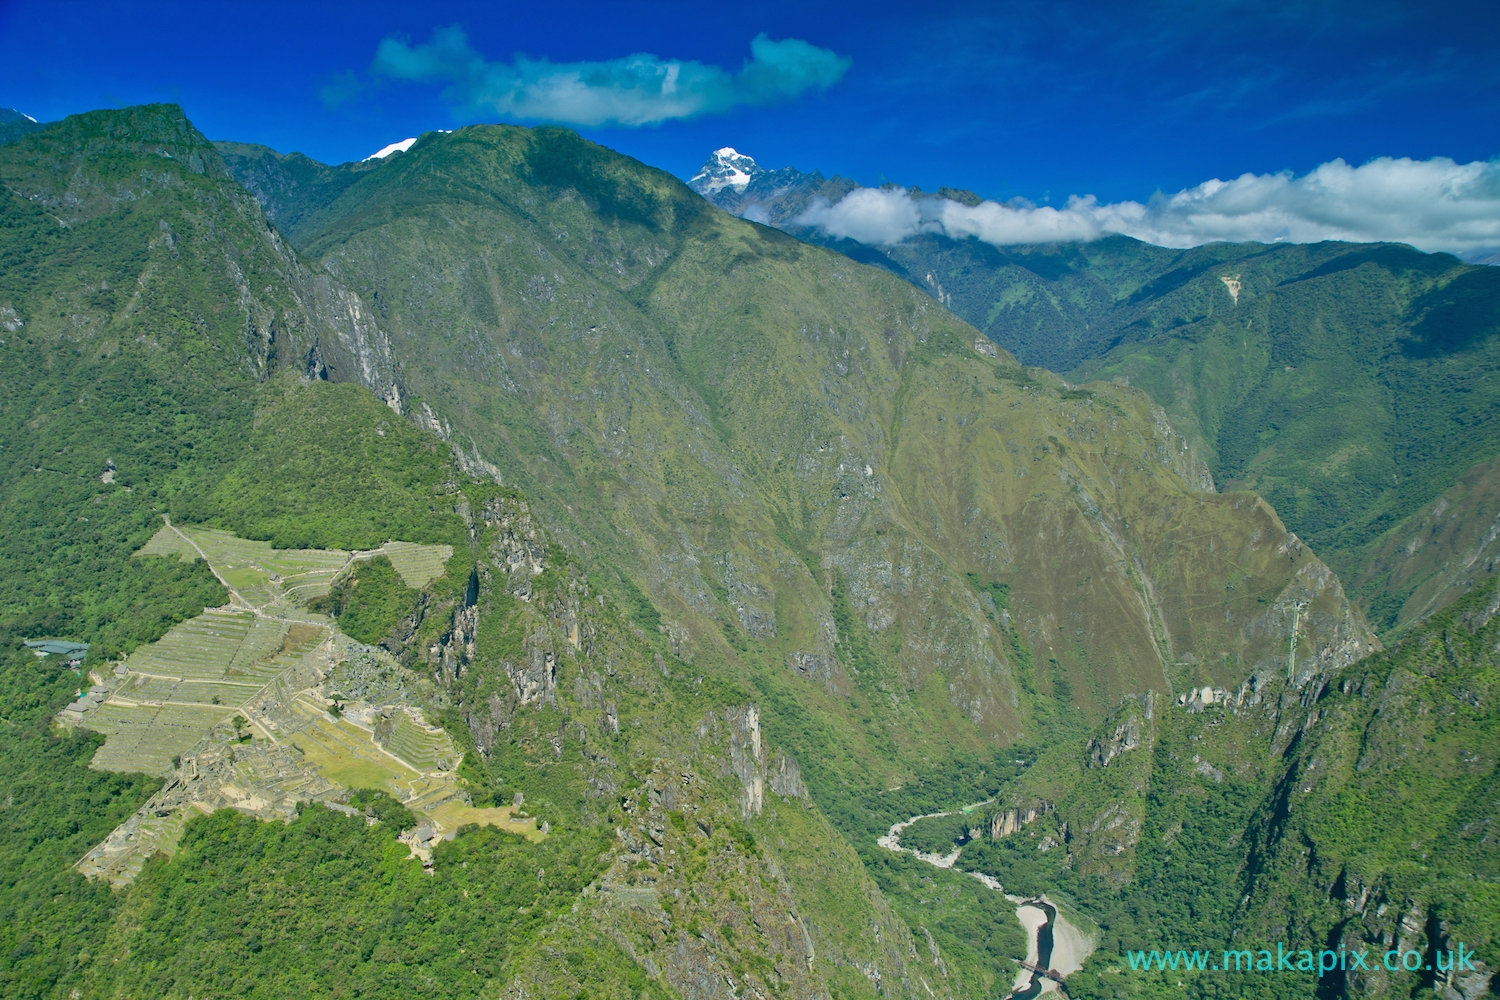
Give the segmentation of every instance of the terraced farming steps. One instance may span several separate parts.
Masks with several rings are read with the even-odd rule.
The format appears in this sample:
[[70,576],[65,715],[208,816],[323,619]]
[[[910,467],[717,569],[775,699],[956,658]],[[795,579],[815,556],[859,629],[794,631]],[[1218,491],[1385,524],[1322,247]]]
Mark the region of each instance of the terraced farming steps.
[[396,541],[388,542],[379,549],[357,554],[355,558],[364,559],[385,555],[406,585],[415,589],[421,589],[433,580],[443,575],[448,560],[454,552],[450,545],[433,545]]
[[226,669],[258,622],[253,613],[215,610],[206,612],[173,628],[158,641],[137,650],[127,661],[127,668],[137,674],[208,680],[221,679]]
[[420,724],[405,710],[396,709],[374,727],[375,741],[385,749],[423,772],[448,771],[455,766],[456,755],[452,743],[446,732],[440,728]]
[[[76,865],[83,874],[122,885],[134,878],[152,852],[172,853],[189,814],[231,807],[261,818],[289,817],[299,801],[320,800],[340,807],[355,788],[383,789],[424,816],[430,829],[442,835],[467,822],[491,823],[536,839],[542,835],[531,820],[516,820],[507,809],[475,809],[455,772],[462,759],[445,730],[428,724],[409,701],[420,680],[382,649],[357,642],[340,632],[334,622],[299,605],[308,597],[322,595],[339,575],[360,561],[384,555],[409,586],[422,588],[444,572],[452,547],[396,542],[365,552],[279,550],[220,530],[166,524],[135,556],[204,560],[233,591],[233,603],[183,622],[115,667],[114,688],[81,712],[69,710],[58,719],[105,734],[91,767],[168,775],[167,786]],[[344,719],[329,714],[332,698],[347,702]]]
[[406,584],[418,590],[443,574],[453,547],[391,540],[378,549],[356,552],[328,549],[274,549],[268,542],[243,539],[221,529],[167,524],[134,555],[174,557],[187,562],[204,557],[217,575],[250,607],[267,610],[290,601],[293,607],[327,594],[333,582],[355,562],[386,556]]
[[352,554],[341,550],[305,549],[275,549],[267,542],[242,539],[222,530],[198,527],[181,527],[175,529],[187,538],[205,557],[218,575],[253,606],[264,607],[289,594],[301,600],[326,594],[334,578],[348,566]]
[[283,684],[290,675],[316,683],[316,670],[307,670],[305,661],[332,633],[327,626],[258,617],[252,612],[216,608],[177,626],[156,642],[137,650],[125,661],[123,676],[108,701],[82,714],[81,726],[106,734],[106,744],[96,752],[92,765],[98,769],[158,773],[170,767],[172,760],[204,738],[212,728],[258,697],[268,684]]
[[229,717],[234,710],[226,708],[179,705],[124,705],[107,702],[85,714],[84,727],[105,734],[106,742],[95,753],[90,766],[101,770],[160,774],[174,767],[175,759],[199,743],[215,725]]

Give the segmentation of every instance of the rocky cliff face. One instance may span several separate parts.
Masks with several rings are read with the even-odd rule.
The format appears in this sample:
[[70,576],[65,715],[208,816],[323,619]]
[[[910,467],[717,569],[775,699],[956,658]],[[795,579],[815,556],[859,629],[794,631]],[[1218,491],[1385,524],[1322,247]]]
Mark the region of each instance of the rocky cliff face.
[[[797,761],[765,737],[757,704],[717,702],[687,664],[659,653],[566,558],[560,563],[526,501],[502,496],[482,505],[471,522],[484,551],[473,587],[430,656],[449,700],[475,741],[478,757],[509,774],[532,773],[545,803],[577,791],[584,822],[612,826],[615,840],[606,869],[571,910],[546,927],[543,939],[573,949],[611,943],[650,977],[686,995],[710,998],[776,993],[817,998],[837,992],[910,998],[952,995],[863,871],[855,854],[811,804]],[[521,963],[501,995],[520,997],[581,988],[572,967],[540,953]],[[474,618],[483,621],[476,637],[466,632]]]
[[[155,300],[205,286],[215,310],[232,309],[243,318],[242,342],[231,346],[261,379],[278,367],[367,386],[399,412],[404,404],[389,343],[360,297],[320,270],[305,267],[279,233],[267,224],[259,206],[231,176],[214,146],[195,130],[175,105],[155,105],[118,112],[99,112],[73,117],[45,129],[12,148],[3,167],[10,192],[45,210],[63,229],[111,226],[149,214],[154,225],[144,254],[117,261],[127,272],[92,274],[93,298],[106,291],[117,301],[112,314],[91,316],[75,308],[72,313],[73,335],[107,348],[110,326],[151,307]],[[57,318],[20,301],[0,304],[0,323],[50,336]],[[199,270],[190,278],[181,272],[188,261]]]
[[[1253,676],[1232,690],[1205,686],[1174,699],[1130,699],[1088,739],[1054,747],[996,803],[990,818],[998,849],[963,853],[959,866],[975,865],[1023,893],[1050,886],[1068,893],[1099,919],[1106,940],[1100,955],[1164,933],[1190,935],[1203,946],[1257,949],[1277,940],[1376,956],[1364,969],[1339,970],[1321,985],[1345,996],[1387,996],[1419,989],[1465,998],[1483,995],[1495,972],[1490,899],[1497,877],[1495,841],[1493,668],[1500,654],[1500,599],[1492,582],[1419,627],[1393,649],[1344,666],[1328,660]],[[1068,988],[1075,996],[1109,995],[1108,959]],[[1433,969],[1386,970],[1380,958],[1390,949],[1420,953]],[[1176,910],[1185,895],[1175,880],[1194,872],[1192,913]],[[1472,970],[1456,967],[1459,940],[1474,958]]]

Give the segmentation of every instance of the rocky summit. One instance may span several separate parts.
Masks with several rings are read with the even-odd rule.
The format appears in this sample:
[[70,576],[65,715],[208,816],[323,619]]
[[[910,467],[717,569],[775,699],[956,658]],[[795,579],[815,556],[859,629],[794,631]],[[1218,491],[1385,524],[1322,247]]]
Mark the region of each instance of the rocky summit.
[[[1495,787],[1500,630],[1491,541],[1473,526],[1494,514],[1488,414],[1472,409],[1471,455],[1397,454],[1390,475],[1436,469],[1422,489],[1384,488],[1385,456],[1348,421],[1327,432],[1346,456],[1279,451],[1315,417],[1296,401],[1341,377],[1347,393],[1388,386],[1384,448],[1411,429],[1423,386],[1491,350],[1484,269],[1387,248],[1167,251],[1116,239],[959,265],[988,251],[958,243],[879,250],[827,243],[789,220],[853,188],[720,149],[690,184],[558,127],[474,126],[422,135],[400,153],[338,167],[248,144],[209,142],[174,105],[72,116],[1,144],[0,631],[3,635],[0,977],[6,996],[1025,997],[1060,986],[1071,997],[1485,995],[1500,959]],[[1129,966],[1127,953],[1278,947],[1468,956],[1467,967],[1239,970]],[[1368,360],[1361,374],[1286,346],[1306,309],[1330,320],[1302,339]],[[1341,535],[1318,490],[1347,472],[1361,532]],[[1045,336],[1048,300],[1083,317],[1070,347]],[[1435,427],[1458,411],[1446,398],[1424,407]],[[1395,311],[1378,350],[1357,338]]]
[[738,193],[743,193],[749,184],[766,172],[751,157],[741,154],[731,147],[725,147],[715,151],[689,182],[689,186],[701,194],[716,193],[727,188]]

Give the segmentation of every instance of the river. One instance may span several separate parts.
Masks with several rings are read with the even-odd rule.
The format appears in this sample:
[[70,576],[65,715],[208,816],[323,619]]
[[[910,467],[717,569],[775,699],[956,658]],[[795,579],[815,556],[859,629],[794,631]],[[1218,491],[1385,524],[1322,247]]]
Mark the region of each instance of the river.
[[[1080,968],[1094,947],[1093,941],[1059,913],[1047,895],[1031,898],[1005,893],[1007,899],[1016,904],[1017,919],[1027,931],[1028,945],[1026,965],[1048,970],[1049,976],[1038,975],[1025,966],[1020,969],[1007,1000],[1031,1000],[1043,993],[1056,992],[1068,996],[1059,981]],[[1004,893],[1002,883],[987,874],[956,869],[961,847],[946,855],[938,855],[902,846],[900,842],[901,833],[920,820],[970,812],[994,801],[986,800],[955,811],[926,814],[893,824],[887,834],[878,840],[879,846],[892,851],[907,853],[935,867],[957,870],[978,880],[991,890]]]

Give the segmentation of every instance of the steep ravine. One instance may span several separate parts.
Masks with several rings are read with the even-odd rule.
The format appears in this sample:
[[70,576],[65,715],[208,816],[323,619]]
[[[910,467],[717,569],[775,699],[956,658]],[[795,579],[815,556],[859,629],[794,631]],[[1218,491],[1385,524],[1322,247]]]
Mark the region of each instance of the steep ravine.
[[[1007,1000],[1029,1000],[1043,993],[1060,992],[1066,996],[1060,981],[1081,968],[1097,943],[1063,916],[1045,893],[1037,897],[1024,897],[1006,892],[998,880],[984,873],[955,868],[963,848],[957,847],[948,855],[939,855],[900,845],[900,836],[906,829],[923,819],[940,818],[973,811],[993,803],[991,798],[950,811],[925,814],[892,824],[888,833],[877,841],[880,847],[897,853],[907,853],[934,867],[957,870],[976,879],[992,890],[1004,893],[1007,899],[1016,904],[1017,918],[1027,933],[1028,948],[1025,964],[1019,971]],[[1047,970],[1047,976],[1037,976],[1035,969]]]

